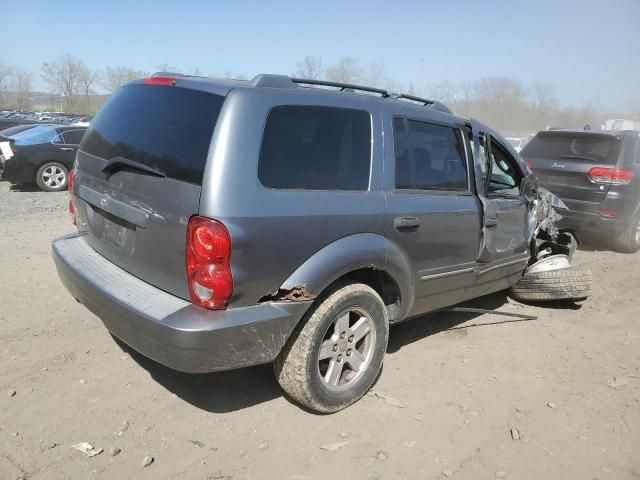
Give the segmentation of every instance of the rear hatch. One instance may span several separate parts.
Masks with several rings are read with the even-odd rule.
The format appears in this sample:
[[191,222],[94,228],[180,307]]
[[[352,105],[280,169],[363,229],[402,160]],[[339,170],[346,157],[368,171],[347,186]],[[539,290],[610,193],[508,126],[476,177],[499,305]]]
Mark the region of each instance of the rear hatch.
[[185,244],[187,224],[190,217],[198,212],[202,178],[213,133],[224,97],[196,89],[181,88],[179,79],[174,83],[160,84],[133,83],[120,88],[100,110],[85,135],[78,151],[74,187],[74,200],[79,230],[86,233],[86,241],[99,253],[128,272],[159,288],[185,299],[189,299],[185,266]]
[[588,174],[590,170],[597,167],[610,168],[615,167],[620,153],[621,139],[616,134],[593,132],[550,131],[544,131],[537,134],[524,148],[520,154],[536,174],[542,186],[571,204],[580,202],[599,203],[605,198],[610,186],[592,182],[589,178]]

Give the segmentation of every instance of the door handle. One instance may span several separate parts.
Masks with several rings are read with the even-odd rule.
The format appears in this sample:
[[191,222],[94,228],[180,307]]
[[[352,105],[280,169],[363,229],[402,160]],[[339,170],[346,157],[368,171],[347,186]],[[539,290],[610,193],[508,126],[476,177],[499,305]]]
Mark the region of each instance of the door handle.
[[60,150],[67,151],[72,151],[75,149],[71,147],[60,147]]
[[485,222],[485,227],[488,228],[493,228],[497,226],[498,224],[497,218],[495,217],[486,217]]
[[419,218],[415,217],[396,217],[394,220],[394,227],[397,231],[404,232],[409,232],[417,230],[420,226],[420,222]]

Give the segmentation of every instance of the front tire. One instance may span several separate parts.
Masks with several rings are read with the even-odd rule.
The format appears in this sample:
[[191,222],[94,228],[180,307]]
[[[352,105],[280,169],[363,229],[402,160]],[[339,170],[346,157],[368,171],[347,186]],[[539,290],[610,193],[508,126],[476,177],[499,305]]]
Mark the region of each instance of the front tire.
[[290,398],[310,410],[319,413],[332,413],[343,409],[359,400],[372,386],[380,373],[388,342],[389,326],[385,305],[376,291],[364,284],[349,284],[341,283],[332,287],[319,298],[291,337],[274,363],[275,374],[281,387]]
[[511,288],[510,295],[514,300],[532,302],[551,301],[559,301],[566,300],[579,301],[588,298],[592,292],[592,275],[590,270],[569,268],[554,270],[536,273],[527,273]]
[[36,174],[36,183],[41,190],[49,192],[60,191],[64,190],[67,186],[68,178],[68,169],[62,164],[58,162],[47,162],[39,168]]

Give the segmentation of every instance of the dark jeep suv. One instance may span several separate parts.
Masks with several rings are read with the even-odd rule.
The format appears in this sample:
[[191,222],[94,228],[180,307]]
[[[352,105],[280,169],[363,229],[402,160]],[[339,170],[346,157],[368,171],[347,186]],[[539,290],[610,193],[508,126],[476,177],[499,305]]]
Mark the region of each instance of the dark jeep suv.
[[479,123],[454,116],[442,103],[365,87],[263,75],[248,82],[161,75],[131,82],[116,92],[97,114],[79,147],[71,186],[71,209],[79,232],[54,240],[53,254],[60,277],[71,294],[97,315],[113,335],[154,360],[184,372],[208,372],[273,362],[278,380],[289,396],[314,411],[333,412],[352,404],[368,391],[380,372],[391,324],[469,299],[514,286],[534,261],[540,271],[519,289],[528,294],[537,279],[551,279],[539,298],[587,297],[589,286],[570,291],[588,276],[568,267],[560,252],[570,250],[540,212],[544,204],[522,161],[502,136]]
[[538,133],[521,151],[521,155],[537,175],[539,183],[562,199],[570,210],[564,213],[562,225],[568,228],[575,228],[577,232],[594,233],[608,237],[613,247],[622,252],[631,253],[640,250],[640,133],[633,131],[612,132],[608,131],[552,130]]

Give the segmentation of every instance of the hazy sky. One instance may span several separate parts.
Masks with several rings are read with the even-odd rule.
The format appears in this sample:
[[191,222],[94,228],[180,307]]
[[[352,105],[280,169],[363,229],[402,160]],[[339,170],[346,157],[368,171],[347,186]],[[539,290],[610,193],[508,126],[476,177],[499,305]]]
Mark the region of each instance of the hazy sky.
[[322,56],[326,66],[342,56],[354,56],[362,63],[383,62],[390,77],[401,83],[421,87],[446,79],[455,82],[489,76],[509,76],[529,84],[535,80],[553,83],[560,104],[578,106],[588,103],[605,110],[624,110],[631,101],[640,98],[640,0],[428,1],[259,1],[103,1],[13,1],[2,3],[0,62],[33,71],[36,90],[45,88],[40,76],[40,65],[66,52],[81,58],[92,68],[123,65],[152,72],[154,65],[167,63],[187,72],[197,67],[208,73],[279,73],[290,74],[305,55]]

